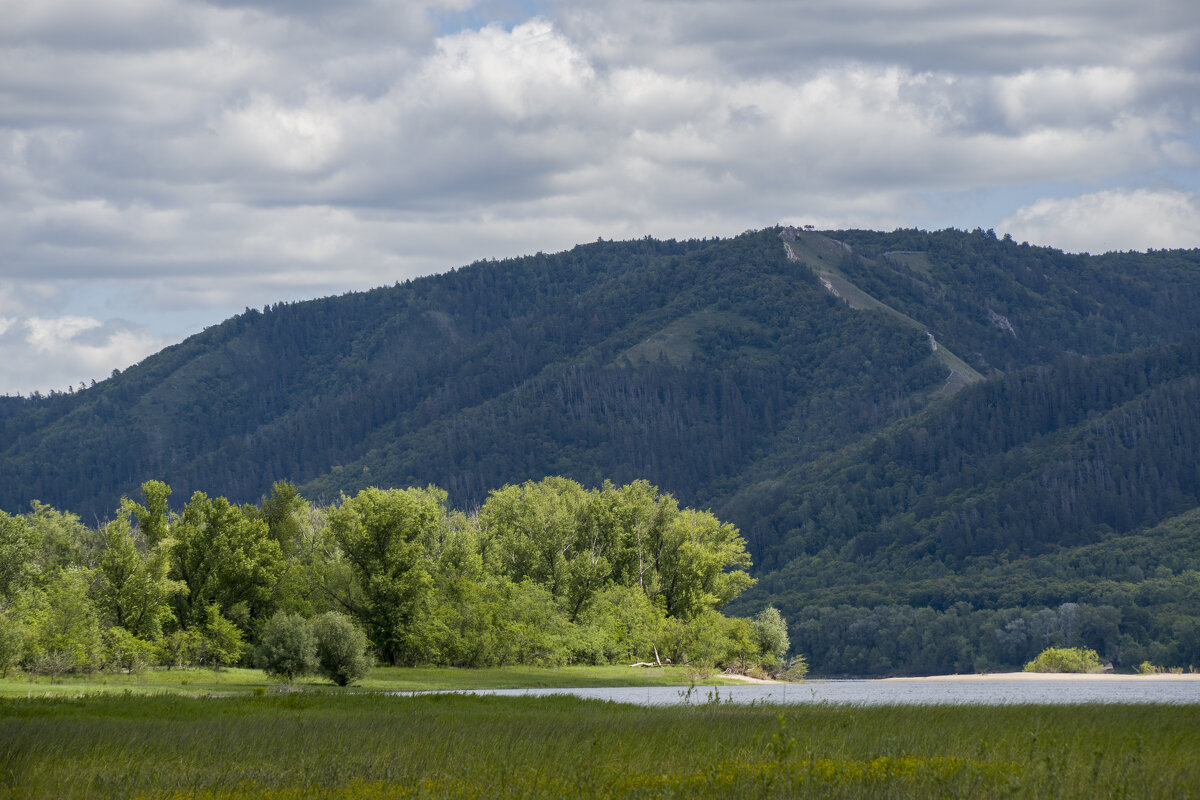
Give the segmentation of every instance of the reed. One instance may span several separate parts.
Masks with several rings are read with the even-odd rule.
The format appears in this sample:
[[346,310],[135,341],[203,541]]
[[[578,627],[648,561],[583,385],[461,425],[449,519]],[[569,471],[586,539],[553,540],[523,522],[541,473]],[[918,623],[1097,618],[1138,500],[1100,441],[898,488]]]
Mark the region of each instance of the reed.
[[1200,794],[1200,717],[1195,707],[1135,705],[1052,706],[806,707],[743,706],[715,703],[665,708],[643,708],[564,697],[508,698],[451,695],[410,697],[298,693],[205,699],[176,696],[95,696],[82,699],[0,700],[0,798],[241,798],[596,797],[600,798],[679,797],[1185,797]]

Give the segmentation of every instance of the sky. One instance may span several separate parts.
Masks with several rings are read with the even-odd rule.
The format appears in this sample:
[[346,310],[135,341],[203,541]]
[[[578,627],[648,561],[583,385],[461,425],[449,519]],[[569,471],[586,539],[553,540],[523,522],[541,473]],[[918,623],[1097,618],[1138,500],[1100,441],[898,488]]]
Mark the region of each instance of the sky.
[[556,251],[597,239],[725,236],[782,223],[831,228],[991,228],[1020,240],[1081,253],[1200,246],[1200,9],[1193,0],[725,0],[612,0],[519,2],[456,0],[0,0],[0,394],[44,393],[99,380],[244,309],[384,285],[490,258]]

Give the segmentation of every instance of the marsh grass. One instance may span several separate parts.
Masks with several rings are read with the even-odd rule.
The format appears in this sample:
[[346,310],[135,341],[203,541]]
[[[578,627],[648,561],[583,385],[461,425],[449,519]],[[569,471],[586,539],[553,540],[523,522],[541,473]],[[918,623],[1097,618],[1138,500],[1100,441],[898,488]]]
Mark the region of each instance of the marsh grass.
[[452,695],[412,696],[295,694],[200,699],[177,696],[138,696],[0,701],[0,798],[224,798],[609,797],[1185,797],[1200,794],[1200,740],[1196,707],[1132,705],[1076,706],[782,707],[703,703],[689,707],[645,708],[564,697],[510,698]]
[[311,692],[362,692],[482,689],[638,686],[730,685],[739,681],[712,674],[699,673],[687,667],[633,668],[625,666],[569,666],[556,668],[514,666],[477,669],[461,669],[441,667],[415,668],[376,667],[362,680],[347,689],[340,689],[328,681],[314,676],[301,677],[289,686],[282,686],[258,669],[154,669],[135,674],[104,673],[87,676],[70,676],[57,679],[13,675],[0,681],[0,697],[30,698],[34,697],[112,694],[249,695],[265,688],[270,694],[287,689],[300,689]]

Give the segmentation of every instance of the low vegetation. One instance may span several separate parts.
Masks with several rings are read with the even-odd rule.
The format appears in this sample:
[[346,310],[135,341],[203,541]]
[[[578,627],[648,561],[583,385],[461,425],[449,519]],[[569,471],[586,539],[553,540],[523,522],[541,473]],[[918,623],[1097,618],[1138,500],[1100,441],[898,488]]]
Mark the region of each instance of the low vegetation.
[[[515,665],[510,666],[468,669],[451,667],[374,667],[344,691],[353,692],[412,692],[484,689],[539,689],[585,687],[614,687],[715,686],[741,683],[740,678],[716,671],[683,666],[639,668],[617,665],[575,665],[551,668]],[[173,695],[195,697],[221,697],[281,693],[343,693],[327,676],[319,673],[296,676],[291,683],[281,683],[259,668],[171,668],[153,667],[134,674],[106,672],[49,677],[11,673],[7,679],[0,679],[0,698],[81,698],[97,695]],[[789,680],[800,680],[803,676],[793,675]]]
[[0,700],[0,778],[5,796],[25,799],[166,798],[469,798],[942,797],[1003,798],[1188,797],[1200,792],[1200,746],[1193,708],[1168,706],[958,707],[764,707],[704,703],[691,707],[644,708],[566,698],[398,697],[286,694],[244,698],[96,697],[82,701]]
[[1036,658],[1025,665],[1024,671],[1029,672],[1056,673],[1093,673],[1101,671],[1102,667],[1098,654],[1093,650],[1082,648],[1047,648],[1039,654]]

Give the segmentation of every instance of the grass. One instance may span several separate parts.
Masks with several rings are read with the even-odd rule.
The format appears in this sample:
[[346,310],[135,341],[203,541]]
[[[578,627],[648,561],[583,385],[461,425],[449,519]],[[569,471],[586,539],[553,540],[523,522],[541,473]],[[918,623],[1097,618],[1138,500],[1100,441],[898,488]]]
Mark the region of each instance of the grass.
[[1200,742],[1196,707],[1162,706],[847,707],[805,706],[788,708],[710,704],[688,707],[644,708],[563,697],[533,699],[444,695],[411,697],[315,694],[203,699],[167,695],[0,701],[0,798],[229,798],[594,797],[598,798],[683,797],[1185,797],[1200,794]]
[[[328,681],[314,677],[300,679],[292,687],[321,692],[457,690],[463,689],[599,687],[624,686],[728,685],[740,682],[717,675],[705,675],[687,667],[633,668],[626,666],[572,666],[557,668],[512,666],[480,669],[376,667],[364,680],[347,690],[339,690]],[[133,675],[106,673],[57,679],[14,676],[0,680],[0,697],[20,698],[114,694],[244,695],[278,686],[260,670],[232,668],[219,671],[208,669],[154,669]]]

